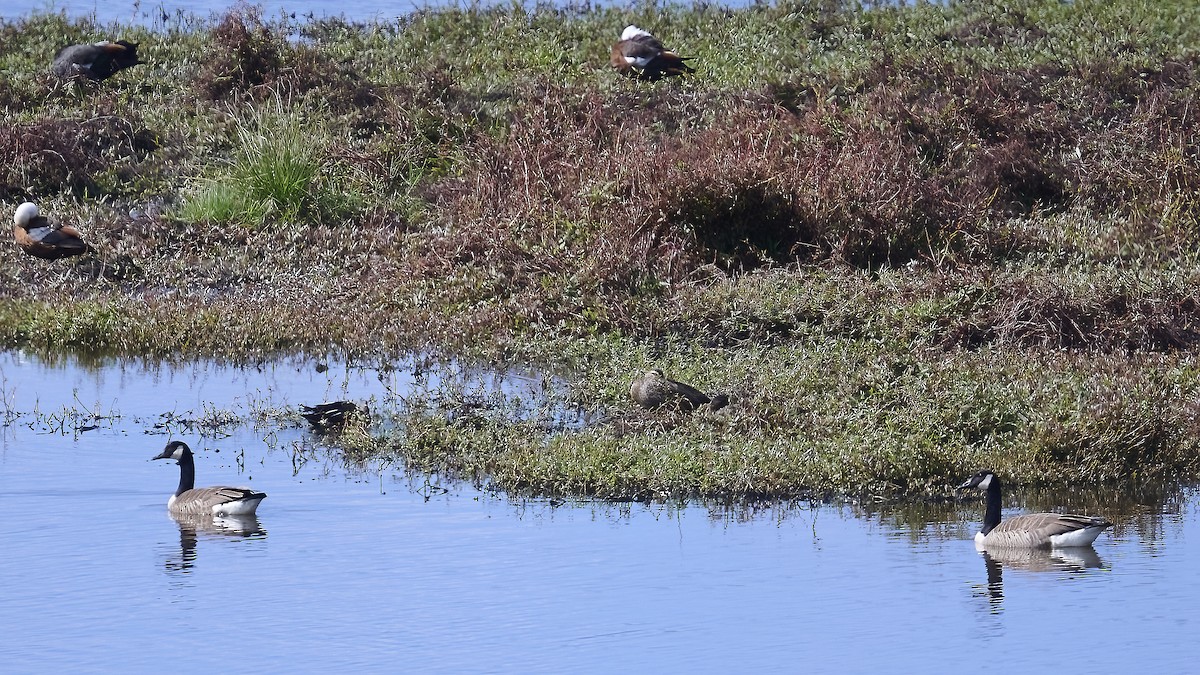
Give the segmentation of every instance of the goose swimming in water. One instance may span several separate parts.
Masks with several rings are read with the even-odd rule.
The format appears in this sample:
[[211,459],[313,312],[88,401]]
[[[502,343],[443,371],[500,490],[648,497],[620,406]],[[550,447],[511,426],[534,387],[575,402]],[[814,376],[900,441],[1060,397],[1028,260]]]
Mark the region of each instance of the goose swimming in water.
[[728,405],[728,396],[720,394],[711,397],[687,384],[670,379],[659,369],[652,369],[632,381],[630,388],[630,396],[640,406],[647,409],[656,408],[665,405],[672,405],[684,410],[693,410],[705,404],[714,411]]
[[1001,481],[991,470],[981,470],[958,488],[977,488],[986,492],[986,508],[983,528],[975,537],[976,548],[1052,548],[1090,546],[1099,535],[1113,524],[1101,518],[1089,516],[1051,513],[1043,513],[1020,515],[1001,521]]
[[260,502],[266,497],[264,493],[241,487],[216,486],[201,488],[194,488],[195,474],[193,455],[188,445],[181,441],[172,441],[152,460],[167,459],[176,459],[180,468],[181,477],[177,491],[168,499],[168,508],[172,513],[182,515],[243,516],[254,514]]
[[54,57],[51,68],[53,74],[62,78],[71,78],[79,76],[95,81],[103,80],[122,70],[142,63],[137,56],[138,44],[120,40],[116,42],[103,41],[90,44],[69,45],[59,50]]
[[692,57],[681,57],[674,52],[665,48],[659,40],[648,32],[630,24],[623,31],[618,42],[613,45],[610,58],[610,64],[622,74],[642,80],[655,81],[666,77],[677,76],[696,71],[684,62]]
[[71,226],[56,227],[46,218],[40,215],[37,205],[31,202],[25,202],[18,206],[14,215],[14,226],[13,230],[15,241],[24,252],[35,257],[51,260],[80,255],[93,251],[93,248],[84,242],[78,230]]

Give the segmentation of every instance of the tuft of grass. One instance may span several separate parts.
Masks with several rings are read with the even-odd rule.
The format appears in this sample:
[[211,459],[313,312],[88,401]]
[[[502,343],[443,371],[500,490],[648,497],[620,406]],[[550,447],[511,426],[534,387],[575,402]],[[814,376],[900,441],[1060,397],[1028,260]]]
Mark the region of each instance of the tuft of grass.
[[343,189],[342,178],[329,170],[322,162],[328,134],[318,123],[309,123],[303,115],[285,109],[281,101],[277,99],[276,106],[250,109],[245,117],[235,118],[235,142],[229,159],[218,171],[216,176],[203,179],[183,204],[179,214],[183,220],[229,222],[255,227],[271,222],[322,224],[334,222],[343,217],[355,206],[355,198]]

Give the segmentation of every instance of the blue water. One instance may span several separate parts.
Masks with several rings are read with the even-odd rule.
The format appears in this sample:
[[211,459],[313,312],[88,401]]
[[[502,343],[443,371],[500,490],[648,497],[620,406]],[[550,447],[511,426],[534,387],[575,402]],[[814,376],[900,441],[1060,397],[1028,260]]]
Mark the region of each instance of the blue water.
[[[380,374],[334,363],[322,374],[301,360],[241,368],[208,364],[46,363],[27,355],[0,355],[0,393],[7,426],[0,427],[0,657],[3,672],[229,672],[400,671],[536,673],[809,671],[816,672],[1187,672],[1193,669],[1200,589],[1193,563],[1200,555],[1196,492],[1104,511],[1118,526],[1101,537],[1092,553],[987,560],[971,544],[982,505],[862,508],[851,505],[768,505],[755,510],[572,502],[557,506],[438,481],[375,463],[351,468],[297,421],[253,414],[326,398],[386,399],[422,379],[404,368]],[[164,504],[178,477],[174,464],[149,460],[171,437],[186,440],[196,452],[199,484],[248,484],[269,494],[249,532],[197,529],[170,519]],[[227,407],[243,420],[210,433],[197,427],[169,432],[156,425],[163,412]],[[121,413],[83,433],[38,422],[49,413],[75,408],[79,400]]]

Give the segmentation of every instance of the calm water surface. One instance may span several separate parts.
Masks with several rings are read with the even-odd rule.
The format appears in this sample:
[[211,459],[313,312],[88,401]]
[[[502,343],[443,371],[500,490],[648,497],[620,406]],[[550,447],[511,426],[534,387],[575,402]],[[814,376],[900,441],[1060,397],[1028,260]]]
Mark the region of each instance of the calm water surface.
[[[1200,589],[1192,564],[1200,555],[1196,491],[1125,502],[1103,512],[1119,523],[1089,551],[994,560],[976,552],[970,540],[982,505],[869,509],[825,505],[726,511],[696,505],[682,508],[515,500],[457,485],[436,494],[394,466],[349,469],[298,425],[249,421],[209,434],[163,427],[164,412],[176,419],[217,406],[245,412],[341,397],[387,399],[423,379],[401,369],[385,376],[336,364],[322,374],[300,361],[243,369],[200,364],[175,366],[113,361],[89,368],[68,359],[53,366],[17,353],[0,355],[0,393],[8,422],[0,435],[0,658],[4,672],[197,672],[216,668],[232,672],[348,671],[527,672],[689,671],[946,672],[968,669],[1021,672],[1189,672],[1194,668]],[[199,483],[248,484],[269,493],[255,522],[175,523],[164,504],[179,477],[174,463],[148,461],[172,437],[188,441],[197,453]],[[82,404],[112,415],[91,432],[37,422]],[[1104,498],[1083,494],[1030,496],[1029,501],[1088,505]],[[1005,655],[991,666],[975,661],[983,654]]]

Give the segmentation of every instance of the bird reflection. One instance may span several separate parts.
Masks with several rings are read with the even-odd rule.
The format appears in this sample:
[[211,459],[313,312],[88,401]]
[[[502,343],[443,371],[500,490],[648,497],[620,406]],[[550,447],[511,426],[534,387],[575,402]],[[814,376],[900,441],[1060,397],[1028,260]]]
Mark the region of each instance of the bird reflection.
[[1103,567],[1103,561],[1092,546],[1083,547],[1044,549],[1028,549],[1006,548],[980,549],[987,573],[987,581],[986,592],[992,613],[999,613],[1002,609],[1004,596],[1003,591],[1003,572],[1005,568],[1037,573],[1046,572],[1058,572],[1067,575],[1083,574],[1089,570]]
[[168,571],[187,574],[195,564],[197,553],[197,545],[201,537],[215,541],[233,539],[265,538],[267,534],[255,515],[239,516],[183,515],[171,513],[170,516],[178,526],[180,534],[180,552],[177,558],[172,555],[165,561],[165,566]]

